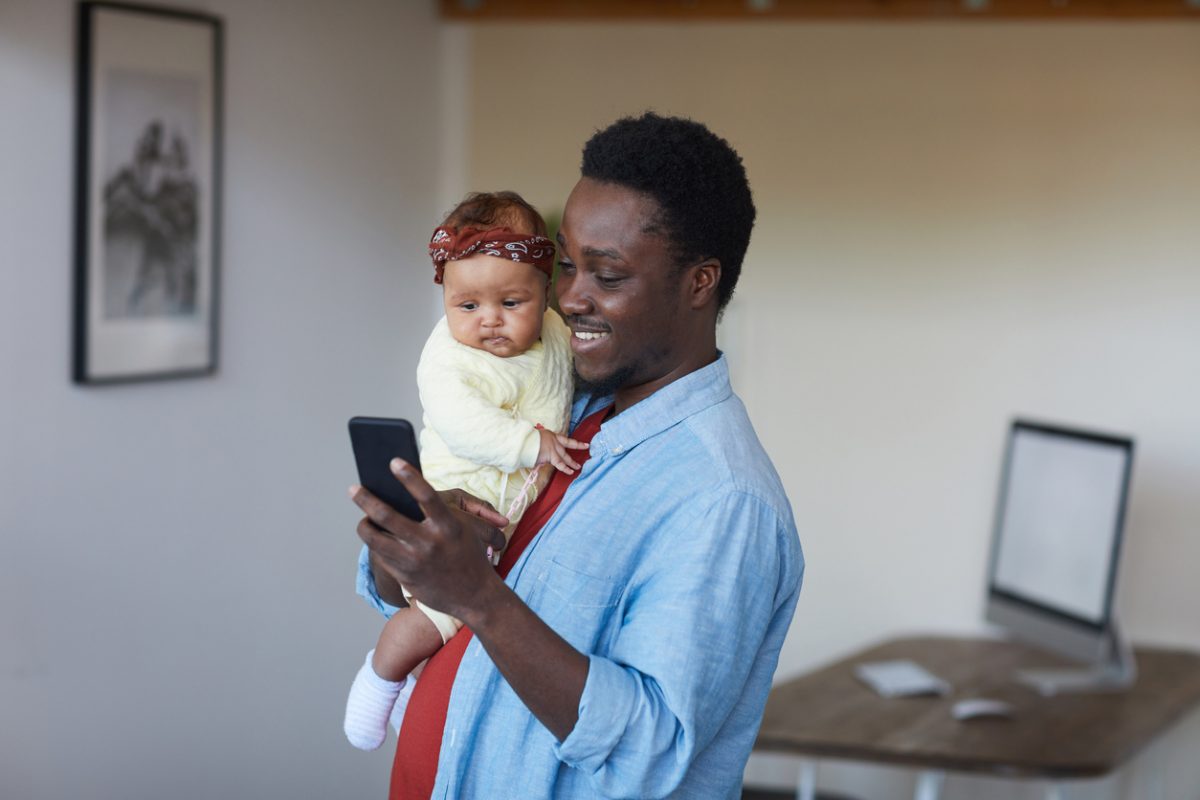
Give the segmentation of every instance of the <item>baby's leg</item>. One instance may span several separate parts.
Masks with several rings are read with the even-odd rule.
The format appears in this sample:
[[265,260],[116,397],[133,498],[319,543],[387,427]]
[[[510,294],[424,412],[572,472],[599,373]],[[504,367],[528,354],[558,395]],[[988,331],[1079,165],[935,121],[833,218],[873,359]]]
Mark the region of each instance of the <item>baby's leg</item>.
[[372,663],[375,673],[387,681],[399,681],[406,677],[417,665],[434,654],[443,644],[442,637],[437,628],[427,615],[412,605],[396,612],[386,623],[374,652]]
[[396,612],[386,625],[376,648],[369,653],[352,686],[344,720],[344,731],[350,742],[360,749],[373,750],[379,747],[386,737],[387,724],[409,673],[421,662],[433,654],[442,645],[442,638],[435,625],[425,614],[412,606]]

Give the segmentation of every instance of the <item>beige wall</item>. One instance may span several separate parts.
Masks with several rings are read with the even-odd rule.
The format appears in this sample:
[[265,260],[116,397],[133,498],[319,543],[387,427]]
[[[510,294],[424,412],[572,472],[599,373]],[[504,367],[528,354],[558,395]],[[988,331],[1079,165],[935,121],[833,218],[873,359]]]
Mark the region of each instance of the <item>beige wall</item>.
[[[596,127],[644,108],[693,116],[727,137],[745,157],[760,215],[741,286],[722,333],[735,367],[735,381],[792,497],[811,569],[778,674],[783,677],[900,630],[977,631],[1000,447],[1007,419],[1017,414],[1133,433],[1139,445],[1119,608],[1135,639],[1200,647],[1200,594],[1194,572],[1200,561],[1200,492],[1200,223],[1200,26],[1185,24],[913,24],[838,25],[489,25],[468,29],[463,93],[470,121],[464,189],[516,188],[546,210],[558,209],[576,178],[581,144]],[[1190,793],[1200,778],[1180,774],[1176,758],[1167,789]],[[986,785],[949,782],[949,796],[986,796]],[[874,796],[889,797],[903,782],[893,775],[879,781]],[[1130,797],[1141,791],[1132,779],[1117,782]]]

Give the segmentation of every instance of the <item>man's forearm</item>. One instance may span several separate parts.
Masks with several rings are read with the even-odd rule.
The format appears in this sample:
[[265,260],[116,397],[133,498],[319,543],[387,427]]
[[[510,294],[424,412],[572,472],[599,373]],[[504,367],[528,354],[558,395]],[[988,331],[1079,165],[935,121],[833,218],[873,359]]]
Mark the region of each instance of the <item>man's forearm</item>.
[[377,556],[372,552],[368,555],[376,592],[380,599],[393,606],[402,607],[407,607],[408,603],[404,597],[400,584],[391,576],[387,570],[381,568],[377,562]]
[[578,718],[579,704],[587,678],[589,666],[588,658],[575,649],[548,626],[505,584],[497,578],[486,602],[464,617],[464,621],[487,651],[501,673],[526,706],[560,742],[573,731]]

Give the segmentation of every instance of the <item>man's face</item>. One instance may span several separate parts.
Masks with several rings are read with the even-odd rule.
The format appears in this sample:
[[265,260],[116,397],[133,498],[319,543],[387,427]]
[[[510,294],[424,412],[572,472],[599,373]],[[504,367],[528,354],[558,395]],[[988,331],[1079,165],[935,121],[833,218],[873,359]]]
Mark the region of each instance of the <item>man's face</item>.
[[688,346],[688,328],[681,323],[686,302],[683,281],[671,255],[666,234],[645,232],[645,228],[659,220],[659,206],[652,198],[624,186],[582,178],[574,188],[566,204],[559,235],[561,269],[556,285],[559,305],[571,330],[576,373],[586,388],[602,393],[620,390],[634,390],[633,403],[671,381]]
[[488,255],[477,254],[467,258],[446,263],[443,276],[443,302],[450,333],[460,343],[505,358],[517,355],[529,349],[540,338],[543,315],[546,307],[546,275],[531,265]]

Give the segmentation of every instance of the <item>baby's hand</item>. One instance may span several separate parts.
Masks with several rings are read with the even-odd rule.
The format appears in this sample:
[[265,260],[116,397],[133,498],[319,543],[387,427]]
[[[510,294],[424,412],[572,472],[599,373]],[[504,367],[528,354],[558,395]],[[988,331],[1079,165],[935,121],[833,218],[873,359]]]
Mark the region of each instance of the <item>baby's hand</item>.
[[537,462],[537,466],[548,463],[553,465],[558,470],[569,475],[580,468],[580,464],[571,458],[568,449],[587,449],[590,445],[572,439],[562,434],[556,434],[539,426],[539,432],[541,440]]

